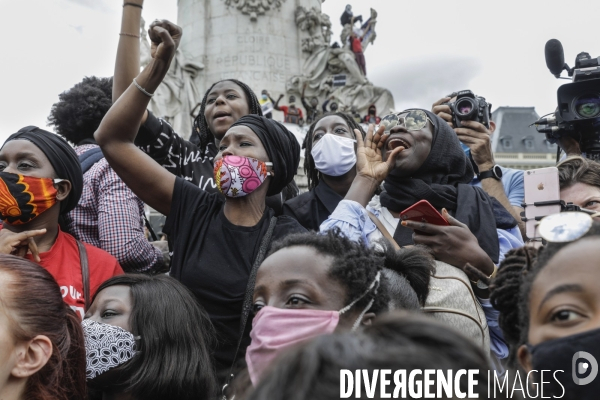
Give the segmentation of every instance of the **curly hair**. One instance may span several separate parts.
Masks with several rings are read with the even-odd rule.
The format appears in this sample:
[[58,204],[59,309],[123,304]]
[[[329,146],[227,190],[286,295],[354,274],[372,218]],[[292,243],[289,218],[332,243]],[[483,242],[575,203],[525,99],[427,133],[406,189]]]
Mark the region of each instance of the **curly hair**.
[[314,121],[310,126],[304,139],[302,147],[305,149],[304,154],[304,169],[308,182],[308,189],[309,191],[315,188],[319,182],[319,172],[316,168],[311,153],[313,145],[313,134],[317,123],[323,118],[331,116],[337,116],[343,119],[353,134],[354,134],[354,129],[358,129],[361,133],[364,140],[366,134],[361,125],[356,122],[352,117],[347,114],[339,112],[335,113],[330,113],[322,115],[322,116]]
[[[390,246],[381,251],[377,251],[350,240],[337,228],[322,235],[313,233],[292,234],[273,244],[270,254],[285,248],[296,246],[304,246],[312,248],[319,253],[333,258],[329,273],[330,277],[341,284],[346,288],[346,297],[343,303],[348,304],[363,295],[375,279],[378,272],[384,268],[388,268],[401,275],[411,284],[406,287],[415,291],[414,297],[424,301],[427,294],[431,265],[427,256],[422,257],[417,261],[418,256],[423,256],[422,250],[414,249],[398,253]],[[388,310],[390,302],[390,290],[388,278],[384,275],[377,290],[369,293],[355,304],[355,308],[360,309],[366,307],[371,300],[374,300],[370,311],[379,314]]]
[[112,105],[112,88],[113,78],[100,78],[92,76],[85,78],[70,89],[64,92],[59,95],[59,102],[53,104],[48,119],[48,125],[53,126],[57,133],[76,145],[85,139],[93,139],[93,136],[103,118]]
[[244,91],[249,108],[249,114],[253,114],[263,116],[261,107],[257,97],[250,87],[241,81],[234,79],[226,79],[213,83],[205,93],[201,103],[200,110],[193,123],[193,130],[192,135],[197,135],[197,140],[202,155],[205,151],[208,143],[214,142],[215,138],[214,134],[210,130],[204,114],[205,114],[207,98],[214,86],[222,82],[232,82],[239,86]]

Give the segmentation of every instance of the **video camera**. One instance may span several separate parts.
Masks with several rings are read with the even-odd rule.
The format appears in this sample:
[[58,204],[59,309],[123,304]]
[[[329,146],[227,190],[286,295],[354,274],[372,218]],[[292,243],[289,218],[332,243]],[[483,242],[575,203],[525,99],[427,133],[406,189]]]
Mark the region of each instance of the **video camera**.
[[562,44],[557,39],[551,39],[545,44],[545,56],[547,67],[554,76],[559,78],[564,69],[572,79],[572,83],[560,86],[557,92],[558,107],[554,115],[538,120],[534,124],[539,132],[546,134],[547,140],[553,143],[565,136],[571,137],[578,141],[581,150],[584,156],[591,159],[600,160],[600,57],[592,58],[588,53],[582,52],[577,55],[574,68],[570,68],[564,61],[564,54]]
[[447,97],[452,97],[456,96],[456,101],[453,102],[443,103],[449,106],[452,112],[454,128],[462,127],[461,121],[475,121],[485,125],[488,129],[490,128],[491,104],[486,102],[485,98],[475,95],[471,90],[463,90],[455,94],[453,93]]

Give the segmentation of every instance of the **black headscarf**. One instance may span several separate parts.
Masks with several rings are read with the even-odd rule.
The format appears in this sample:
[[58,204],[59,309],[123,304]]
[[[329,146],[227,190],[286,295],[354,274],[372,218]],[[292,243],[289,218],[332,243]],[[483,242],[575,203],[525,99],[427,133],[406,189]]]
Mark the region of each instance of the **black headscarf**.
[[[421,200],[427,200],[438,210],[445,208],[458,220],[466,224],[478,240],[481,247],[496,264],[499,258],[499,246],[496,228],[507,229],[516,226],[516,221],[497,200],[487,195],[482,189],[469,184],[474,176],[474,171],[471,163],[462,149],[457,135],[445,121],[424,109],[434,126],[431,150],[423,165],[409,178],[395,176],[392,171],[384,181],[384,192],[380,195],[381,205],[395,212],[400,212]],[[412,230],[399,225],[393,237],[401,246],[412,244]]]
[[250,114],[242,117],[231,126],[243,125],[249,127],[259,138],[264,146],[270,160],[273,164],[274,175],[271,180],[267,194],[268,197],[279,193],[293,180],[298,168],[300,157],[300,147],[296,138],[287,128],[280,123],[262,116]]
[[64,139],[57,135],[34,126],[27,126],[12,135],[8,138],[3,146],[8,142],[14,140],[28,140],[34,144],[46,155],[54,170],[57,178],[65,179],[71,182],[72,188],[67,198],[60,202],[60,215],[65,214],[72,210],[77,204],[81,196],[83,188],[83,176],[78,157],[73,148]]

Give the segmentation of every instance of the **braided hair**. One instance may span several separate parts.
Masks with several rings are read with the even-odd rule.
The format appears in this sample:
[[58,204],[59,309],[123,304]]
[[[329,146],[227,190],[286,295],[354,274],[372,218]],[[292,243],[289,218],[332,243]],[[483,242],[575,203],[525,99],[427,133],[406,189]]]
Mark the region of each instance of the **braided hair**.
[[353,134],[354,134],[354,129],[358,129],[361,133],[364,140],[366,134],[361,125],[356,122],[352,117],[344,113],[337,112],[335,113],[330,113],[322,115],[322,116],[314,121],[310,126],[305,138],[302,146],[305,150],[304,155],[304,169],[308,182],[308,191],[312,190],[319,184],[319,172],[316,168],[311,153],[313,145],[313,134],[317,123],[323,118],[331,116],[337,116],[343,119]]
[[529,246],[525,246],[520,248],[509,251],[500,266],[497,275],[492,282],[490,286],[490,300],[495,309],[500,312],[499,319],[499,325],[503,333],[505,340],[509,346],[510,350],[509,359],[509,365],[514,365],[516,361],[516,352],[520,341],[522,328],[520,324],[520,311],[519,296],[524,279],[531,270],[538,254],[538,249]]
[[201,103],[200,110],[193,123],[193,129],[192,136],[197,135],[197,142],[202,154],[204,153],[208,144],[214,142],[215,138],[214,134],[210,130],[204,114],[205,113],[207,98],[214,86],[222,82],[232,82],[239,86],[245,93],[249,108],[249,114],[253,114],[263,116],[261,107],[257,97],[250,87],[241,81],[234,79],[226,79],[213,83],[205,93]]

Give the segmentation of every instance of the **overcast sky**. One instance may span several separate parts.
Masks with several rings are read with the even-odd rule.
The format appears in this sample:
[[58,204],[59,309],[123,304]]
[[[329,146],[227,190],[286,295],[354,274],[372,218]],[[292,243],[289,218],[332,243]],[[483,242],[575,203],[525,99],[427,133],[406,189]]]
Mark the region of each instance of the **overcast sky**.
[[[355,14],[369,15],[368,4],[378,11],[377,40],[366,52],[368,78],[377,85],[391,89],[398,110],[410,107],[429,107],[435,100],[452,91],[470,89],[488,99],[494,106],[535,106],[539,114],[551,112],[556,106],[556,89],[567,80],[556,80],[547,70],[544,59],[544,45],[549,38],[558,38],[564,45],[566,62],[572,67],[577,53],[585,51],[596,57],[600,56],[600,42],[597,30],[600,0],[545,1],[521,0],[488,1],[476,0],[372,0],[353,2]],[[4,33],[0,53],[0,142],[26,124],[45,127],[51,105],[58,100],[58,94],[89,75],[112,76],[119,30],[122,0],[0,0]],[[142,16],[148,21],[158,18],[177,20],[177,0],[146,0]],[[339,18],[349,0],[325,0],[322,10],[330,15],[334,28],[334,40],[339,40]]]

